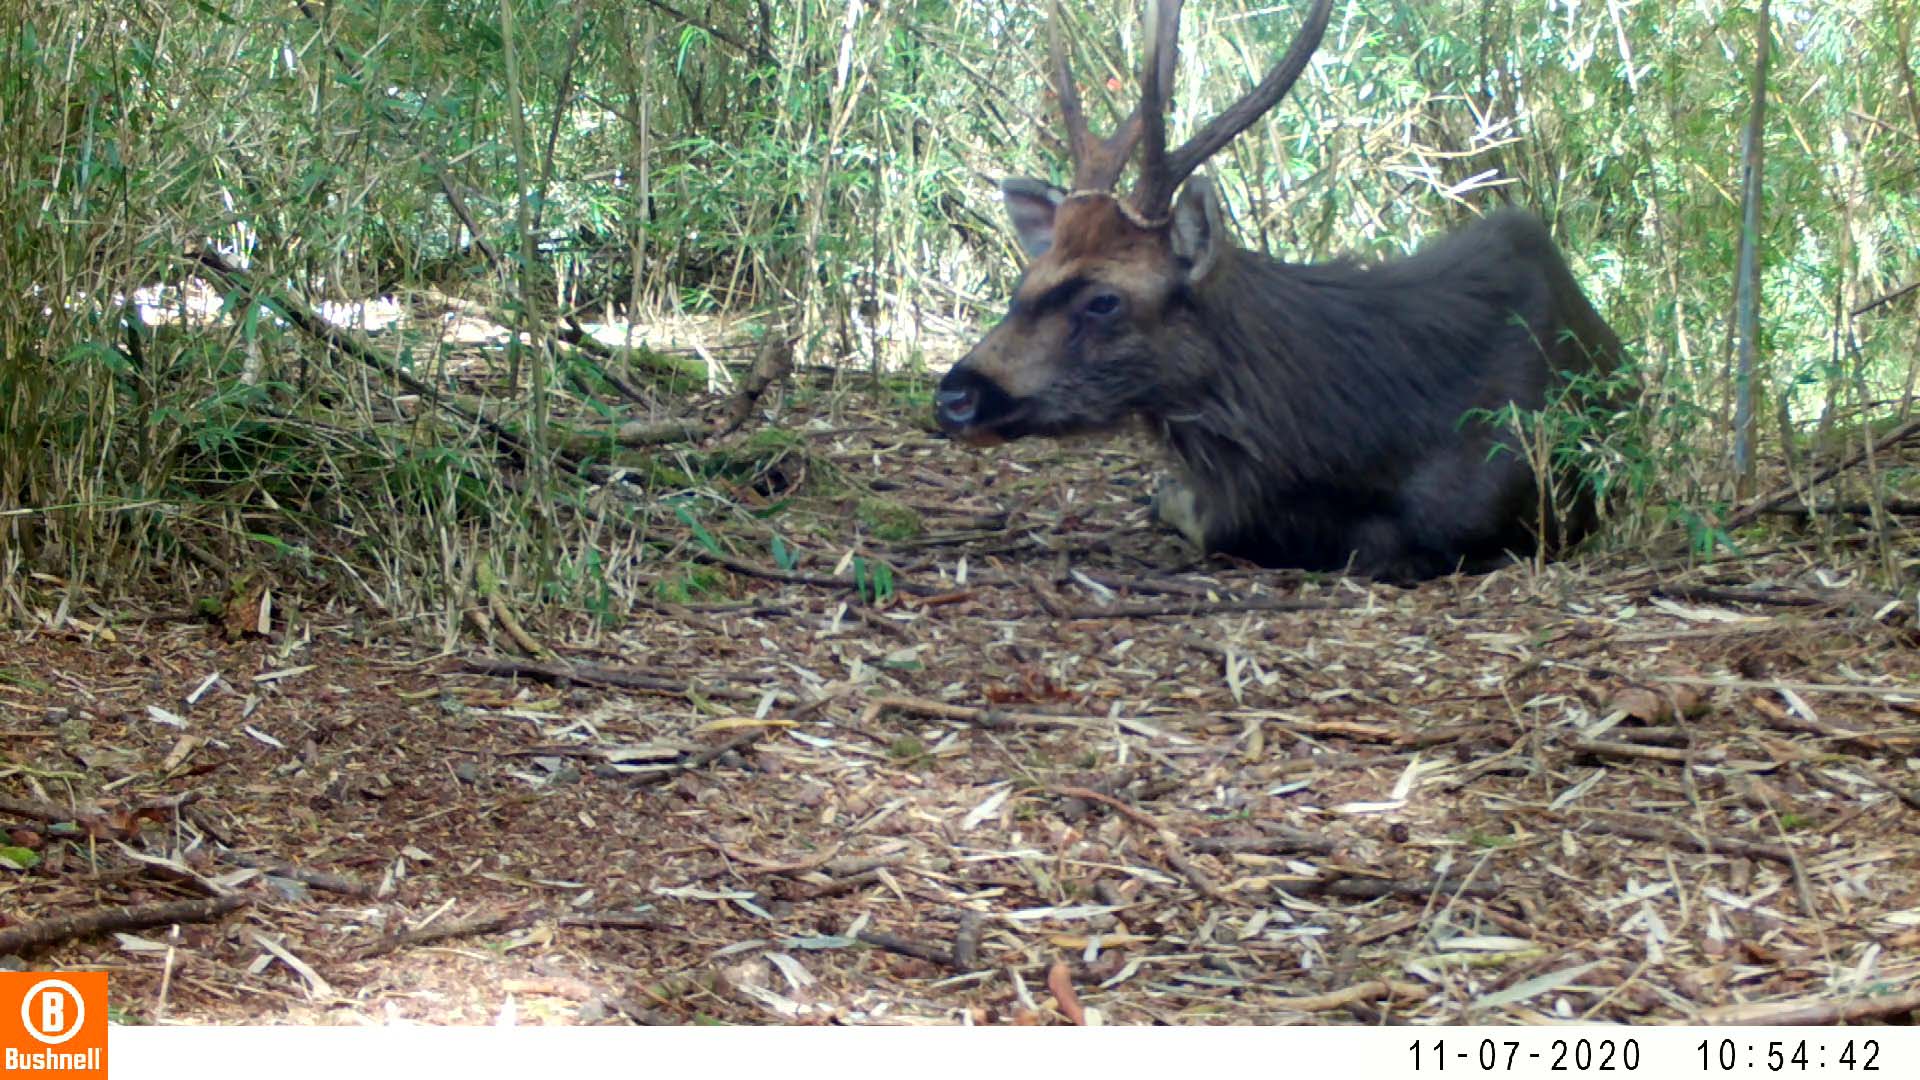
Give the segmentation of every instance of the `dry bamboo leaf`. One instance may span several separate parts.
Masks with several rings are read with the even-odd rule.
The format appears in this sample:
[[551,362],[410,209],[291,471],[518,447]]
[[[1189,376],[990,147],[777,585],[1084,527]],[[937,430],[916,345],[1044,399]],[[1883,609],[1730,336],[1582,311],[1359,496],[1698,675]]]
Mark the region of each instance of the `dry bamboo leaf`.
[[784,719],[771,719],[749,716],[731,716],[708,721],[693,730],[699,733],[742,730],[761,728],[772,729],[797,727],[795,721]]
[[1147,936],[1135,934],[1116,933],[1087,935],[1065,934],[1050,935],[1046,940],[1051,944],[1064,949],[1083,950],[1095,945],[1103,949],[1149,944],[1158,939]]
[[1470,1007],[1484,1009],[1497,1008],[1526,1001],[1541,994],[1561,989],[1574,984],[1577,979],[1601,965],[1603,961],[1594,961],[1559,970],[1524,980],[1505,989],[1487,994],[1475,1000]]
[[1700,712],[1704,704],[1703,696],[1697,688],[1684,685],[1671,685],[1660,691],[1638,686],[1625,688],[1614,695],[1603,711],[1609,714],[1622,713],[1646,723],[1654,724],[1684,719]]
[[965,815],[960,824],[961,831],[972,831],[984,822],[998,814],[1001,808],[1012,793],[1012,785],[1002,785]]
[[1055,961],[1050,967],[1047,979],[1047,985],[1061,1012],[1069,1022],[1077,1026],[1086,1026],[1087,1018],[1072,986],[1070,967],[1063,961]]

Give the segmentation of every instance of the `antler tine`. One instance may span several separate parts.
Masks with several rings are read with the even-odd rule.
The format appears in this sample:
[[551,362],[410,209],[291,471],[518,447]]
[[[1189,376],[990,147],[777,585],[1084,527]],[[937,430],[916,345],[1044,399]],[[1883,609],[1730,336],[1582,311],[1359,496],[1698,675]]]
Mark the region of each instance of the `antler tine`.
[[1059,0],[1053,0],[1047,26],[1048,44],[1063,121],[1067,131],[1069,155],[1074,167],[1077,186],[1080,182],[1092,142],[1081,102],[1072,73],[1067,50],[1060,27],[1061,15]]
[[1048,25],[1049,45],[1063,117],[1068,133],[1070,154],[1074,165],[1074,188],[1080,191],[1111,191],[1141,135],[1140,110],[1137,106],[1111,135],[1103,139],[1093,135],[1088,126],[1082,104],[1072,76],[1066,45],[1060,27],[1062,19],[1058,0],[1053,1]]
[[1169,157],[1166,169],[1166,185],[1169,192],[1209,158],[1278,103],[1304,71],[1311,56],[1322,39],[1328,23],[1333,0],[1317,0],[1287,51],[1256,87],[1227,109],[1215,117]]
[[1166,116],[1176,70],[1179,23],[1183,0],[1148,0],[1143,19],[1145,38],[1140,77],[1140,102],[1136,111],[1142,126],[1142,157],[1133,199],[1135,210],[1149,219],[1159,217],[1168,209],[1179,178],[1172,178],[1167,167]]

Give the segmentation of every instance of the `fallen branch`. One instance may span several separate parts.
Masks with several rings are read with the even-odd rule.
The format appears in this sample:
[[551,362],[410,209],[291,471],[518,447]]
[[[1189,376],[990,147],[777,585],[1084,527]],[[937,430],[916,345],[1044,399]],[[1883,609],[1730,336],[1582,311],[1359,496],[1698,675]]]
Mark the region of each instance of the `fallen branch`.
[[486,935],[503,931],[521,929],[533,925],[538,918],[534,912],[522,910],[489,913],[386,936],[352,953],[348,959],[355,961],[374,959],[404,949],[451,939]]
[[1887,794],[1898,800],[1910,810],[1920,811],[1920,791],[1899,784],[1861,762],[1854,767],[1864,778]]
[[138,906],[115,907],[36,921],[0,930],[0,956],[19,954],[68,940],[110,932],[133,931],[176,924],[210,922],[251,902],[245,895],[234,894],[225,896]]
[[631,402],[645,407],[650,410],[657,410],[661,407],[650,395],[610,370],[604,362],[615,358],[614,350],[594,339],[572,314],[563,317],[563,326],[555,332],[558,339],[573,346],[595,365],[595,374],[606,382]]
[[[1077,568],[1069,572],[1069,578],[1085,586],[1089,582],[1111,592],[1127,592],[1145,595],[1182,596],[1201,602],[1216,600],[1222,590],[1217,584],[1164,577],[1145,578],[1124,576],[1081,568]],[[1284,581],[1289,579],[1291,571],[1272,571],[1268,576],[1271,580]]]
[[687,697],[700,697],[741,701],[758,701],[765,692],[742,687],[697,687],[689,680],[664,677],[631,669],[598,665],[482,657],[468,657],[462,660],[462,669],[471,673],[499,677],[526,677],[562,686],[574,684],[641,690]]
[[[1870,455],[1877,455],[1920,435],[1920,418],[1903,425],[1865,447],[1855,451],[1843,459],[1819,470],[1806,481],[1805,487],[1809,489],[1867,460]],[[1791,483],[1750,503],[1744,508],[1731,515],[1722,525],[1723,530],[1731,531],[1751,523],[1763,514],[1795,497],[1799,492],[1799,486]]]
[[1349,936],[1345,943],[1349,947],[1359,947],[1371,944],[1413,929],[1420,925],[1423,916],[1416,913],[1404,913],[1392,918],[1374,921],[1364,929]]
[[518,995],[552,997],[581,1003],[604,998],[603,994],[584,980],[571,978],[550,976],[544,977],[502,979],[500,986],[503,993]]
[[1511,724],[1473,724],[1433,728],[1401,734],[1395,741],[1395,745],[1407,749],[1423,749],[1455,743],[1473,743],[1483,739],[1510,742],[1517,735]]
[[1702,1015],[1704,1023],[1720,1025],[1813,1026],[1863,1023],[1869,1021],[1902,1019],[1920,1010],[1920,989],[1910,989],[1902,992],[1881,996],[1865,996],[1838,1000],[1764,1004],[1746,1003],[1710,1010]]
[[371,885],[347,876],[304,868],[281,859],[231,850],[220,850],[217,856],[220,861],[239,866],[260,870],[270,875],[296,881],[318,890],[362,898],[373,897],[375,890]]
[[1797,865],[1797,856],[1783,845],[1749,841],[1726,837],[1704,837],[1678,829],[1643,822],[1598,816],[1588,820],[1594,827],[1632,839],[1667,844],[1705,854],[1722,854],[1764,859],[1791,867]]
[[944,949],[880,931],[866,929],[859,932],[856,938],[862,942],[892,952],[922,960],[946,968],[956,967],[953,955]]

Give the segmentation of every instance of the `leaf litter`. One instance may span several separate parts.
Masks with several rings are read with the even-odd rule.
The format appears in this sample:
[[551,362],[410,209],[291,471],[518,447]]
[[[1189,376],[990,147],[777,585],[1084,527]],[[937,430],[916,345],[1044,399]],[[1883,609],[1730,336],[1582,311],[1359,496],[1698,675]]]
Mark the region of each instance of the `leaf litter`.
[[105,967],[129,1017],[196,1023],[1147,1023],[1889,1020],[1920,1006],[1920,662],[1911,603],[1869,595],[1803,547],[1702,566],[1592,561],[1432,582],[1415,590],[1198,560],[1150,528],[1138,445],[1020,446],[981,456],[885,421],[805,430],[810,453],[918,513],[927,529],[890,545],[843,511],[748,556],[703,526],[683,550],[721,568],[723,596],[651,607],[610,632],[554,614],[527,622],[549,655],[520,657],[512,644],[456,657],[366,641],[349,612],[303,607],[298,632],[227,634],[218,623],[129,617],[113,631],[39,627],[7,640],[8,667],[34,676],[1,683],[0,944],[40,965]]

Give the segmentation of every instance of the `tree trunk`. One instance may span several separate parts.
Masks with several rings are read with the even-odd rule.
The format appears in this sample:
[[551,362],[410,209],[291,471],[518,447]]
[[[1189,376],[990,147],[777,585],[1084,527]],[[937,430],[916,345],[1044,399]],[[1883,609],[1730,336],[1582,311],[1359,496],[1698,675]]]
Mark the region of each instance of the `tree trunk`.
[[1752,491],[1755,477],[1754,433],[1755,429],[1754,381],[1757,363],[1758,312],[1760,285],[1758,249],[1762,195],[1764,133],[1767,75],[1771,41],[1769,0],[1761,0],[1756,37],[1756,55],[1750,92],[1749,116],[1744,139],[1742,198],[1742,220],[1735,291],[1735,328],[1737,347],[1735,359],[1734,458],[1738,496],[1744,498]]

